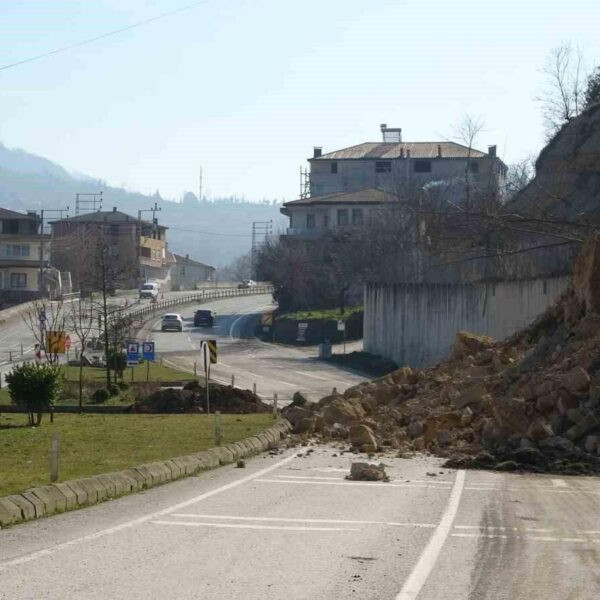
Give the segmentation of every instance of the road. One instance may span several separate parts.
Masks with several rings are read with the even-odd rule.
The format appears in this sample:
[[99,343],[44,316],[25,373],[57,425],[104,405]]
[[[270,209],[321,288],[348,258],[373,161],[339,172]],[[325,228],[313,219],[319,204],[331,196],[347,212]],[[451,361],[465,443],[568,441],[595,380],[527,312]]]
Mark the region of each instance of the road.
[[[316,359],[316,349],[284,346],[264,343],[254,337],[254,331],[262,312],[272,311],[274,307],[270,295],[237,297],[184,307],[175,307],[172,311],[178,311],[184,319],[184,332],[161,332],[159,317],[138,334],[140,338],[154,339],[157,351],[166,363],[192,371],[196,361],[198,373],[201,368],[199,349],[203,339],[217,339],[219,353],[218,364],[211,366],[211,378],[219,382],[229,384],[233,373],[235,386],[251,390],[256,383],[257,393],[263,398],[271,400],[276,392],[282,403],[290,399],[294,392],[301,391],[308,399],[317,400],[331,392],[333,387],[341,391],[364,380],[364,376]],[[216,311],[215,325],[211,328],[197,328],[193,326],[193,313],[199,307]]]
[[597,479],[580,477],[567,478],[441,469],[437,459],[422,457],[411,459],[384,457],[391,483],[349,482],[344,477],[354,456],[321,446],[306,458],[305,447],[274,456],[265,455],[249,460],[246,469],[226,467],[104,504],[0,531],[0,599],[96,599],[321,600],[357,598],[363,600],[456,599],[483,600],[584,600],[597,598],[600,587],[598,511],[600,507],[600,484]]

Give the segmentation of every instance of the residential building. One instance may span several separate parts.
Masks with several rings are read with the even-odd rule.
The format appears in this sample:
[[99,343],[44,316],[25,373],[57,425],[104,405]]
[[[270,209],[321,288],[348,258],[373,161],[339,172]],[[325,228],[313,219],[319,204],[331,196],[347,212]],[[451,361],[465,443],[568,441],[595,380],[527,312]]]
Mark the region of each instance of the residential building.
[[399,205],[399,199],[396,195],[377,188],[372,188],[363,190],[350,192],[340,192],[303,198],[282,204],[281,212],[290,219],[287,235],[306,237],[318,237],[330,230],[342,228],[363,227],[373,216],[390,207]]
[[496,155],[496,146],[489,146],[487,153],[455,142],[446,141],[430,142],[403,142],[400,128],[389,128],[383,123],[381,129],[383,138],[381,142],[366,142],[347,148],[323,154],[321,147],[315,147],[313,156],[309,161],[310,167],[308,191],[311,197],[315,196],[377,188],[390,192],[405,194],[409,190],[422,187],[432,181],[464,180],[467,176],[471,186],[485,185],[486,189],[491,187],[500,189],[504,183],[507,167]]
[[[49,265],[50,254],[49,247],[50,236],[41,233],[41,218],[34,212],[21,213],[0,207],[0,308],[40,297],[40,273],[43,269],[45,295],[52,295],[61,290],[62,278],[61,273]],[[64,278],[68,281],[68,273]]]
[[172,290],[192,290],[205,283],[214,281],[215,275],[215,268],[190,258],[189,255],[181,255],[169,252],[168,256],[170,264],[170,277]]
[[69,270],[72,274],[74,285],[81,289],[98,289],[101,266],[101,251],[104,252],[105,266],[109,287],[114,288],[137,288],[141,281],[149,279],[166,279],[168,270],[166,236],[167,227],[139,219],[119,211],[115,208],[111,211],[99,211],[50,222],[51,230],[52,263],[62,270]]

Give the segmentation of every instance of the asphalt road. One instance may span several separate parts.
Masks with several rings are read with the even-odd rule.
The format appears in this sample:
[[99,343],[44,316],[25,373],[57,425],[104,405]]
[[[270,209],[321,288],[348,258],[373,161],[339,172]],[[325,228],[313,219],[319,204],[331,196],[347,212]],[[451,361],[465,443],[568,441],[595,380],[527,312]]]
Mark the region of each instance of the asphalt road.
[[[139,334],[140,338],[153,339],[156,343],[157,354],[167,363],[193,372],[195,362],[199,374],[201,370],[200,346],[203,339],[216,339],[218,347],[218,364],[211,366],[211,379],[229,385],[233,373],[235,386],[251,390],[256,383],[257,393],[267,400],[271,400],[276,392],[282,403],[288,401],[295,391],[300,391],[311,399],[316,400],[331,392],[333,387],[341,391],[364,380],[364,376],[316,359],[316,347],[304,348],[276,345],[264,343],[254,337],[255,327],[259,322],[260,314],[274,309],[270,294],[257,296],[237,297],[184,307],[176,307],[165,312],[180,312],[184,321],[184,332],[160,332],[160,317],[152,322]],[[210,309],[216,312],[215,326],[211,328],[197,328],[193,326],[193,313],[197,308]]]
[[484,600],[578,600],[597,599],[600,588],[598,511],[600,507],[600,485],[597,479],[580,477],[560,478],[441,469],[436,458],[401,459],[384,456],[391,483],[350,482],[343,478],[355,457],[332,448],[317,448],[310,456],[297,457],[300,448],[275,456],[264,455],[248,461],[247,469],[223,468],[97,506],[0,531],[0,599],[109,599],[307,600],[359,598],[363,600],[455,599]]

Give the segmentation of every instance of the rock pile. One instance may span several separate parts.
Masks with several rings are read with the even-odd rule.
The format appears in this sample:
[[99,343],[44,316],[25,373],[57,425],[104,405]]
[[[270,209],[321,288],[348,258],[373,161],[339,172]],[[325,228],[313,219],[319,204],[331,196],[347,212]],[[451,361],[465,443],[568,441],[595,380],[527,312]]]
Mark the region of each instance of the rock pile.
[[340,394],[335,392],[316,403],[294,402],[283,411],[297,433],[316,433],[327,439],[347,440],[354,451],[373,452],[387,448],[402,451],[427,451],[450,458],[450,466],[470,466],[508,470],[522,468],[542,472],[580,473],[600,471],[600,238],[587,241],[575,265],[572,285],[561,298],[529,327],[503,342],[465,332],[458,332],[453,352],[449,359],[430,369],[422,370],[403,367],[379,379],[357,385]]

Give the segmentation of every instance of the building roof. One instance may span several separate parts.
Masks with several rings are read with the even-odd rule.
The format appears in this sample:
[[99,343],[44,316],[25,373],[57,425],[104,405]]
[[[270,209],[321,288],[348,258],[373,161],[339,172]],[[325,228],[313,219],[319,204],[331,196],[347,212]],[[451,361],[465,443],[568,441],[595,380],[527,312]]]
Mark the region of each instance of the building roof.
[[35,214],[27,214],[0,207],[0,219],[24,219],[39,220],[39,216]]
[[348,192],[340,192],[304,198],[284,203],[284,207],[312,206],[317,205],[344,204],[380,204],[398,202],[399,198],[394,194],[390,193],[378,188],[368,188],[363,190]]
[[[371,159],[379,159],[386,160],[405,158],[410,151],[410,157],[416,159],[453,158],[467,158],[469,154],[469,147],[454,142],[442,141],[444,142],[408,142],[394,143],[368,142],[331,152],[308,160],[310,161],[360,159],[366,160]],[[485,158],[490,155],[471,147],[470,158]]]
[[189,258],[189,255],[185,256],[174,253],[168,252],[172,258],[171,262],[175,264],[182,264],[195,266],[202,267],[209,269],[215,270],[215,268],[211,266],[195,260]]
[[[116,223],[138,222],[137,218],[120,211],[114,209],[110,211],[98,211],[51,221],[50,224],[66,222],[85,223],[109,223],[118,224]],[[150,221],[142,220],[142,224],[147,225],[154,225]],[[157,227],[163,229],[168,229],[166,226],[157,224]]]

